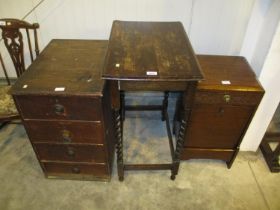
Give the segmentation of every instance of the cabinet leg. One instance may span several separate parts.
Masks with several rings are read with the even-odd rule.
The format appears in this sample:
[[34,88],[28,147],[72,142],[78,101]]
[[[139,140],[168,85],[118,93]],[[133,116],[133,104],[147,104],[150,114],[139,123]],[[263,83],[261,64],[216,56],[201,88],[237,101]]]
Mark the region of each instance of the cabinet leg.
[[234,153],[231,159],[231,160],[226,162],[228,170],[229,169],[231,168],[234,161],[239,151],[239,146]]
[[165,121],[166,120],[165,115],[166,110],[167,112],[168,105],[168,101],[169,93],[170,92],[166,91],[164,93],[164,98],[162,104],[162,121]]
[[117,167],[118,171],[119,181],[123,181],[124,179],[124,172],[123,155],[123,146],[122,129],[122,123],[120,114],[120,110],[116,110],[115,113],[115,121],[116,139],[116,144],[117,162]]

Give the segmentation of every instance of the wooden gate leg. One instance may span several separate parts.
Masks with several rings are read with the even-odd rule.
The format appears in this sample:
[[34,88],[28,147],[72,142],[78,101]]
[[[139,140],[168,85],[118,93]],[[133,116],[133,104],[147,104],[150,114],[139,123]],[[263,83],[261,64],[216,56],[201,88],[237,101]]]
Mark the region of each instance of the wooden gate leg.
[[171,179],[174,180],[175,180],[175,178],[178,173],[179,166],[180,162],[180,155],[182,151],[184,143],[184,136],[186,128],[186,121],[184,120],[182,120],[180,127],[179,132],[176,143],[176,149],[174,155],[174,159],[171,174]]
[[121,120],[124,121],[125,119],[125,95],[124,91],[120,91],[120,95],[121,109]]
[[123,136],[122,134],[123,126],[122,126],[123,124],[121,119],[120,110],[115,110],[115,121],[116,139],[116,144],[117,162],[117,167],[118,171],[119,181],[123,181],[124,179],[124,171],[123,154]]
[[165,116],[165,112],[167,112],[168,105],[168,101],[169,93],[170,92],[166,91],[164,93],[164,98],[162,104],[162,121],[165,121],[166,120]]
[[180,124],[179,133],[177,138],[176,147],[173,160],[173,164],[171,174],[171,178],[173,181],[178,173],[180,162],[181,153],[184,145],[186,132],[187,131],[188,121],[189,120],[193,104],[196,89],[197,85],[197,81],[192,81],[194,82],[189,82],[187,89],[184,94],[183,101],[182,99],[183,104],[182,109],[183,109],[182,114],[182,119]]

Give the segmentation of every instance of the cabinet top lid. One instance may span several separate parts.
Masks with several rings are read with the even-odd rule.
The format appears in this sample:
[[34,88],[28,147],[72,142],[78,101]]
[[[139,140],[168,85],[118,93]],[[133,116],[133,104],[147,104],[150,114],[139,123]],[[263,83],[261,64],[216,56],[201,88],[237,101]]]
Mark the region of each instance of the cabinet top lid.
[[245,58],[240,56],[231,56],[209,55],[198,55],[197,57],[200,64],[206,80],[199,82],[198,89],[203,90],[221,90],[244,91],[256,91],[263,92],[264,90],[257,78],[254,72],[250,66]]
[[42,95],[46,94],[79,95],[101,95],[103,91],[104,82],[101,78],[101,73],[108,41],[102,40],[62,40],[56,39],[51,41],[32,64],[28,68],[22,76],[16,82],[11,89],[11,93],[16,95],[23,94],[37,94]]

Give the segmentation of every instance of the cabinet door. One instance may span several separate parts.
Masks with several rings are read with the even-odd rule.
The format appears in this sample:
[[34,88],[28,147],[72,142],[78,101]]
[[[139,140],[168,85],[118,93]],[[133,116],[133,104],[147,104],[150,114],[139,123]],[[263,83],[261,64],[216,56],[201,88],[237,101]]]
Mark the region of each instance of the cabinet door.
[[236,147],[244,131],[252,113],[253,113],[253,107],[249,106],[239,106],[210,104],[197,104],[194,108],[190,119],[190,123],[186,137],[185,146],[195,148],[211,148],[228,149]]

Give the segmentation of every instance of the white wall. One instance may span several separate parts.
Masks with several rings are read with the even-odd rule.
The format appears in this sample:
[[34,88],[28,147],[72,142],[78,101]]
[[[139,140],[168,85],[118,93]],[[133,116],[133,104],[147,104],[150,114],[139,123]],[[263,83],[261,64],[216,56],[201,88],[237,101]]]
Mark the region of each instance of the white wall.
[[240,54],[246,57],[249,62],[258,76],[260,75],[265,60],[269,49],[271,44],[272,39],[275,33],[280,17],[280,0],[256,0],[248,26]]
[[280,81],[279,83],[280,75],[280,20],[275,34],[267,56],[259,79],[266,91],[265,95],[251,124],[250,125],[241,145],[241,150],[249,150],[256,151],[260,143],[268,125],[271,120],[274,113],[280,101],[280,96],[279,92],[280,88]]

